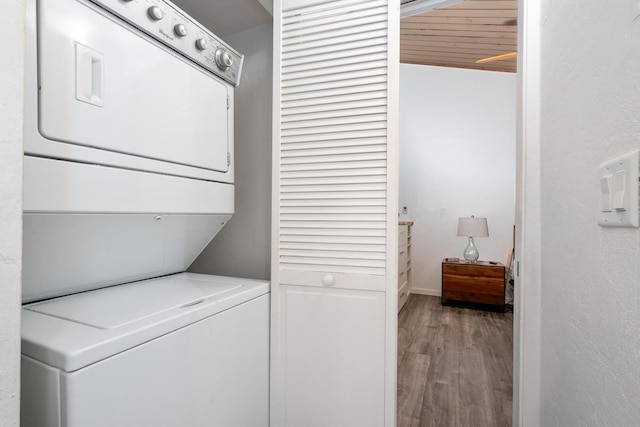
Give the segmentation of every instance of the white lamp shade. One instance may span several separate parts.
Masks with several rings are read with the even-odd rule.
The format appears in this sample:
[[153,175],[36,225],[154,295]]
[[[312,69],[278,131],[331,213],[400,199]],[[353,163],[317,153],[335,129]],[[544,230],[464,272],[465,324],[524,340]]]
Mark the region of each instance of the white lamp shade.
[[489,237],[488,229],[487,218],[465,217],[467,218],[459,218],[457,236],[462,237]]

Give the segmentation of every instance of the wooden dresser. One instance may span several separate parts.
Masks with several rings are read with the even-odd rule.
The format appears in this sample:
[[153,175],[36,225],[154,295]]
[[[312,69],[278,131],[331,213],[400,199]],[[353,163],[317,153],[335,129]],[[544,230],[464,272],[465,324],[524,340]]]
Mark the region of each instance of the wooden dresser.
[[406,302],[411,292],[411,228],[414,222],[410,221],[403,221],[399,223],[398,238],[398,312],[400,311]]
[[442,263],[442,304],[501,311],[505,311],[505,266],[500,263],[492,263],[485,261],[479,261],[475,263],[468,263],[464,261],[450,261],[446,259]]

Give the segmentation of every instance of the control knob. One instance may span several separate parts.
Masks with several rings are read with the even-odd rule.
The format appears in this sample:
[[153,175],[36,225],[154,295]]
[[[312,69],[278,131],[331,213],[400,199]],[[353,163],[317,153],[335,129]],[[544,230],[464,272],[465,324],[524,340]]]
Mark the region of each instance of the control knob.
[[226,70],[233,65],[233,58],[229,52],[221,48],[218,48],[215,53],[215,61],[217,66],[222,70]]
[[148,8],[148,13],[149,17],[153,20],[158,21],[164,18],[164,14],[160,7],[156,6],[152,6]]
[[178,24],[174,26],[174,33],[179,37],[185,37],[188,33],[186,26],[183,24]]
[[203,51],[207,49],[208,47],[206,40],[203,38],[198,38],[195,43],[196,47],[198,50]]

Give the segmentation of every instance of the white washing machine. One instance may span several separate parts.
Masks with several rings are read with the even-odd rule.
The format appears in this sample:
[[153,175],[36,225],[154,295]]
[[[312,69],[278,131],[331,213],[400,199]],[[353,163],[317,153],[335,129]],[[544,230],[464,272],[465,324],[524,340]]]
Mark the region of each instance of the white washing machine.
[[91,427],[268,426],[269,358],[269,282],[187,273],[182,273],[53,299],[25,305],[22,319],[22,426]]
[[269,282],[185,273],[189,265],[234,213],[233,93],[239,81],[243,57],[168,0],[29,0],[27,4],[26,111],[25,117],[22,372],[22,425],[27,427],[174,426],[268,426]]

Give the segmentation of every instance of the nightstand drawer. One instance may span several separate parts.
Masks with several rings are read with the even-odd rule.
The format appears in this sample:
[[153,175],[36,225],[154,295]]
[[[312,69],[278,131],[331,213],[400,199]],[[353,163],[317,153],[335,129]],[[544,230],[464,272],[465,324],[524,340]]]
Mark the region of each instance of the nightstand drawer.
[[496,279],[498,278],[478,277],[445,274],[442,279],[446,282],[446,290],[451,290],[462,291],[466,290],[489,294],[500,294],[503,292],[504,284],[504,278]]
[[473,278],[480,277],[504,279],[504,267],[502,266],[488,267],[483,265],[467,264],[443,264],[443,275],[453,275],[473,277]]
[[443,296],[444,300],[459,302],[465,302],[470,303],[491,305],[500,306],[504,305],[504,294],[494,295],[482,293],[477,293],[467,290],[462,291],[456,290],[447,290]]

